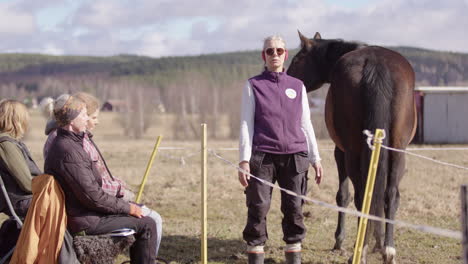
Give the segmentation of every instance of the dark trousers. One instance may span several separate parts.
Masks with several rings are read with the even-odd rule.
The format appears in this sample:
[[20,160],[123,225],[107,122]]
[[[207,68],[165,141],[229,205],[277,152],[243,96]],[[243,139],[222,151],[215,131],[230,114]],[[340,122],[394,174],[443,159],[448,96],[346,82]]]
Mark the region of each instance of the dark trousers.
[[[306,152],[301,152],[293,154],[273,154],[255,151],[252,156],[250,162],[250,170],[253,175],[272,183],[278,182],[279,186],[299,194],[305,195],[307,191],[307,174],[309,163]],[[266,218],[271,203],[272,187],[266,185],[255,179],[251,178],[248,186],[245,191],[248,210],[248,217],[246,226],[243,232],[243,237],[247,244],[251,246],[263,245],[268,238]],[[303,215],[302,210],[303,200],[297,197],[281,192],[281,210],[283,214],[282,224],[283,234],[283,239],[287,244],[300,242],[304,239],[306,231],[303,221]]]
[[154,220],[149,217],[137,218],[132,216],[116,215],[113,215],[102,218],[95,228],[86,230],[86,234],[91,235],[95,235],[109,233],[114,230],[122,228],[130,228],[136,231],[135,237],[136,239],[135,243],[130,248],[130,258],[132,264],[154,264],[156,256],[155,257],[156,239],[157,239],[156,232],[156,225]]

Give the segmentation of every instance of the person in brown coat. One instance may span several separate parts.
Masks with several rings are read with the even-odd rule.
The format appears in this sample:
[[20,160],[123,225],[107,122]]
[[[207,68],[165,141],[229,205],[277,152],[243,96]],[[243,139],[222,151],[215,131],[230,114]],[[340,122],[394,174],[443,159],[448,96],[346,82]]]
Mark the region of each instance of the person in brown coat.
[[72,234],[84,231],[86,235],[95,235],[107,233],[120,228],[130,228],[136,231],[135,236],[136,240],[130,249],[131,262],[140,264],[155,263],[156,231],[156,224],[151,218],[142,216],[142,210],[139,206],[104,192],[102,188],[102,178],[89,155],[83,148],[83,139],[85,135],[88,117],[85,103],[79,99],[72,96],[66,96],[55,102],[59,105],[54,108],[54,116],[58,125],[57,136],[53,142],[45,161],[45,172],[55,177],[60,184],[65,194],[66,207],[68,219],[68,227]]

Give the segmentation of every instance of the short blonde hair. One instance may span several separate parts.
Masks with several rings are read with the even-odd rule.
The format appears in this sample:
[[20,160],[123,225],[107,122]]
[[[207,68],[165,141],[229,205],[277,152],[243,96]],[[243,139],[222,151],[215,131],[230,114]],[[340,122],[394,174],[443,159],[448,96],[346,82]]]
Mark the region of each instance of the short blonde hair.
[[286,47],[286,43],[283,38],[279,35],[272,35],[270,36],[269,36],[264,39],[263,49],[264,51],[267,46],[267,43],[271,42],[276,41],[283,43],[285,49]]
[[11,136],[16,139],[22,138],[27,130],[29,121],[29,115],[27,107],[22,103],[18,101],[14,100],[4,100],[0,102],[0,132],[9,134]]
[[73,96],[82,100],[86,104],[87,112],[88,115],[92,115],[94,113],[98,110],[99,110],[99,105],[100,103],[98,99],[92,95],[88,93],[83,92],[79,92],[73,95]]

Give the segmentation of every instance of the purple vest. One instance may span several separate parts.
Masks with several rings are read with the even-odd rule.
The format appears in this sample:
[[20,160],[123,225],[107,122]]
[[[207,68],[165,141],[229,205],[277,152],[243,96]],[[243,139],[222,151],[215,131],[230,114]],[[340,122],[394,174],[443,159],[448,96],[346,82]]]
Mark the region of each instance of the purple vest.
[[284,72],[274,72],[264,71],[263,73],[249,79],[255,99],[254,133],[253,138],[253,151],[257,150],[269,153],[280,154],[289,154],[303,151],[307,151],[307,141],[301,128],[302,108],[302,91],[303,83],[299,80],[288,75]]

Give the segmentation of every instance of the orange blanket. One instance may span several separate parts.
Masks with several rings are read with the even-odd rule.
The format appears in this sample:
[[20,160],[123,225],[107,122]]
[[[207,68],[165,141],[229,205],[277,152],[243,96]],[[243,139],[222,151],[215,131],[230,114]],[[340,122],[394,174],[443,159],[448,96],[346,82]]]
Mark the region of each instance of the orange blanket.
[[67,222],[66,216],[64,196],[62,189],[51,175],[44,174],[33,178],[32,183],[33,200],[27,213],[15,251],[9,264],[50,264],[57,263],[57,259],[62,245]]

